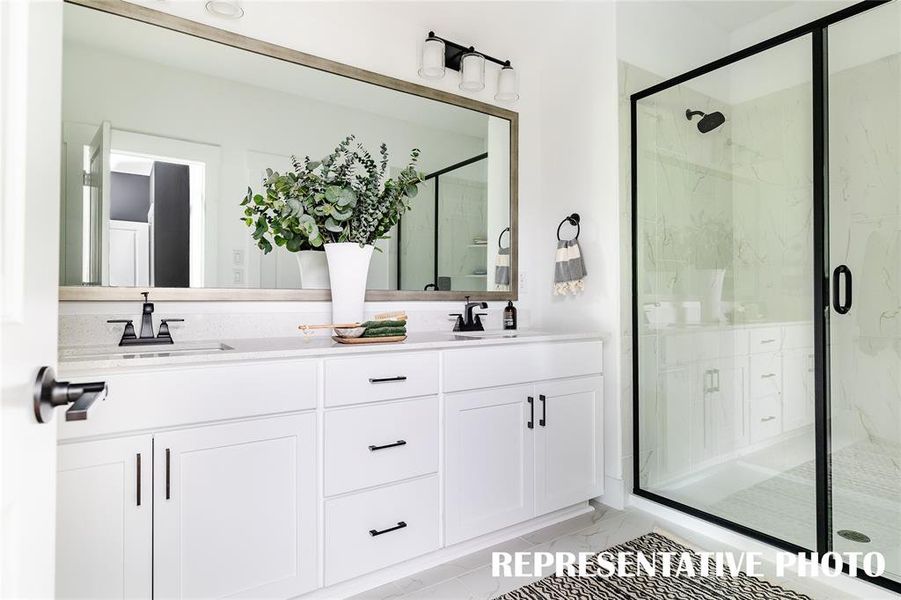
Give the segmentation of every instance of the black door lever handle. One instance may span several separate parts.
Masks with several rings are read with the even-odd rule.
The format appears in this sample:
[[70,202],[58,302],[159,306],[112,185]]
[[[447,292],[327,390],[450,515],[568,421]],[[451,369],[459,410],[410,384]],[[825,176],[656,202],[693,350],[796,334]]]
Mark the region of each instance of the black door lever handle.
[[36,419],[40,423],[47,423],[52,419],[54,407],[73,404],[66,412],[66,421],[86,420],[89,409],[96,400],[105,400],[108,390],[106,382],[74,383],[56,381],[54,370],[48,366],[43,366],[39,371],[35,380],[33,395],[33,408]]

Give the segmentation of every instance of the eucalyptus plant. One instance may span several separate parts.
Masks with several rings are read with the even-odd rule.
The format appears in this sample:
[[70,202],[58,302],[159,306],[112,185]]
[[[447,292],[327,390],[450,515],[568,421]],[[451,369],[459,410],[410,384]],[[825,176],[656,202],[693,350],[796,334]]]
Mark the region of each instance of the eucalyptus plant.
[[378,162],[352,134],[341,142],[332,153],[320,161],[313,161],[307,156],[301,162],[292,156],[293,171],[281,174],[268,168],[263,182],[264,194],[254,194],[250,187],[241,203],[244,208],[243,222],[253,230],[252,236],[263,253],[269,253],[276,244],[292,252],[321,248],[325,243],[352,242],[368,246],[385,236],[410,207],[410,201],[418,194],[418,187],[424,180],[424,174],[416,169],[420,151],[413,148],[408,164],[394,178],[388,177],[388,148],[381,143]]

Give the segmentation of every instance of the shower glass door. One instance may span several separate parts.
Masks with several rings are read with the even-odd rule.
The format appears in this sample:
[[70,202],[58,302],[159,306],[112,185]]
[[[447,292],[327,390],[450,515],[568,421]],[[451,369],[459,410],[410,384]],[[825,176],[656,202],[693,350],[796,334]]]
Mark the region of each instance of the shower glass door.
[[637,385],[637,493],[714,520],[720,520],[798,548],[817,548],[814,401],[813,152],[812,36],[804,35],[680,83],[633,95],[634,290]]
[[901,582],[901,3],[892,2],[832,25],[828,28],[829,180],[829,258],[833,292],[839,292],[830,312],[830,369],[832,546],[839,552],[882,552],[886,560],[886,578]]

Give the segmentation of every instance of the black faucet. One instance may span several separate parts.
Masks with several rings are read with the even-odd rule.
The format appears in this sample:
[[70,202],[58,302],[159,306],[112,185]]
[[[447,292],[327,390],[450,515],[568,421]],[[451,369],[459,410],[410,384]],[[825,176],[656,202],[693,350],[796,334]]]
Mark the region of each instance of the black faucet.
[[453,331],[471,332],[472,331],[485,331],[480,318],[486,314],[482,313],[473,315],[473,309],[477,307],[483,309],[488,309],[487,302],[470,302],[470,296],[465,296],[466,302],[463,314],[454,313],[449,316],[455,316],[456,320]]
[[142,292],[144,299],[141,321],[140,336],[136,335],[132,320],[108,320],[107,323],[125,323],[125,327],[118,346],[174,344],[173,340],[167,323],[184,321],[184,319],[169,318],[161,320],[158,335],[154,336],[152,315],[154,311],[154,304],[149,301],[149,292]]

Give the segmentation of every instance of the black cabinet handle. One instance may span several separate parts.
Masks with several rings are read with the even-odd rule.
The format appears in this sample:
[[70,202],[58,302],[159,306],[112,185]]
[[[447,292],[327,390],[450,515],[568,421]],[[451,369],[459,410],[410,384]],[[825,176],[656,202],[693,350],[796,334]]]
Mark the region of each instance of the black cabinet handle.
[[171,496],[170,493],[170,450],[168,447],[165,451],[165,499],[169,500]]
[[369,534],[373,537],[377,536],[394,531],[395,531],[408,527],[405,521],[399,521],[396,526],[379,531],[374,529],[369,530]]
[[539,399],[542,405],[542,415],[539,421],[539,426],[546,427],[546,398],[544,394],[539,395]]
[[397,442],[389,444],[383,445],[369,445],[368,447],[370,451],[375,451],[390,448],[402,446],[406,445],[408,443],[404,440],[398,440]]
[[527,400],[530,408],[530,418],[526,426],[530,429],[534,429],[534,400],[532,396],[529,396]]
[[141,507],[141,498],[142,494],[141,487],[141,464],[142,456],[139,452],[136,455],[136,505]]
[[[845,265],[838,265],[833,272],[833,306],[836,312],[840,314],[845,314],[850,311],[852,304],[852,274],[850,269]],[[845,287],[845,299],[844,303],[841,302],[840,293],[840,280],[844,275]]]
[[397,382],[402,382],[407,380],[407,376],[395,376],[397,377],[375,378],[369,378],[369,382],[372,384],[382,383]]

